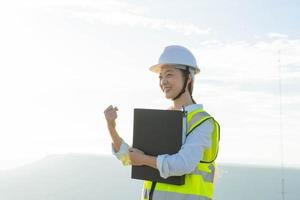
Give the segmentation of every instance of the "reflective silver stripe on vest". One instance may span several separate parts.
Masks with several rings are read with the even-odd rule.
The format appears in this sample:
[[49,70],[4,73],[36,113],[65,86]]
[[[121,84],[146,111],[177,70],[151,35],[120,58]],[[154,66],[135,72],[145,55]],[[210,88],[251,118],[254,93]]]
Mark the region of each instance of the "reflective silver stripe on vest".
[[194,169],[195,170],[191,172],[191,174],[195,174],[200,175],[202,176],[204,181],[213,183],[214,176],[215,170],[215,168],[212,163],[211,165],[210,163],[209,168],[212,171],[210,172],[200,171],[197,167]]
[[[173,192],[164,191],[154,190],[153,195],[153,200],[211,200],[213,199],[203,196],[188,194],[184,194]],[[149,191],[145,189],[144,194],[149,194]],[[144,198],[147,199],[150,197],[144,195]]]
[[143,195],[144,199],[148,199],[149,198],[149,194],[150,190],[149,192],[148,190],[144,188],[144,192],[143,190],[144,194]]
[[204,112],[199,112],[193,115],[191,119],[188,124],[188,130],[190,130],[190,129],[196,122],[205,117],[210,116],[207,112],[203,111]]

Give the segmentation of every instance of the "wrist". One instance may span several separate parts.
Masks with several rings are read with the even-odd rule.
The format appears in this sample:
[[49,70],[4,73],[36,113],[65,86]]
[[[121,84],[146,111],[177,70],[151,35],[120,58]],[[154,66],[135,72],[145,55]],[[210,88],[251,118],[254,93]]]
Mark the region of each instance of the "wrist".
[[112,122],[107,121],[107,127],[110,129],[114,129],[116,126],[116,124]]
[[151,167],[157,169],[156,164],[156,156],[152,156],[144,154],[142,161],[143,165],[146,165]]
[[144,154],[142,157],[142,164],[145,165],[149,165],[147,164],[148,162],[147,163],[148,155]]

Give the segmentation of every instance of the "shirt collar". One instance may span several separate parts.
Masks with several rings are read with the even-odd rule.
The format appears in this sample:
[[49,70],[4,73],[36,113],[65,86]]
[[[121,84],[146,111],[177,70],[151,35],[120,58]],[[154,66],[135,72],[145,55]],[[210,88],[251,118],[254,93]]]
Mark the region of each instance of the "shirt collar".
[[201,104],[192,104],[184,107],[185,111],[190,112],[196,109],[203,109],[203,105]]

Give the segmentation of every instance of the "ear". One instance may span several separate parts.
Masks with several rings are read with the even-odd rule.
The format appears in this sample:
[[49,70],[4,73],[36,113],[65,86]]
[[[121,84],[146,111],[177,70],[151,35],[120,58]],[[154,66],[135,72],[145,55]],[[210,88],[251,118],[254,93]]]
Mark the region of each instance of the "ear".
[[192,75],[190,73],[189,75],[187,85],[194,80],[192,80]]

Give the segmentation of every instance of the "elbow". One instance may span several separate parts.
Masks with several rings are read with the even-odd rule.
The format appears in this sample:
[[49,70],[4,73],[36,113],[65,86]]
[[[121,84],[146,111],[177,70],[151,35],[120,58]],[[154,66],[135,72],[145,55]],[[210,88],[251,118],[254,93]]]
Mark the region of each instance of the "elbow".
[[184,164],[181,166],[181,169],[178,169],[178,171],[180,175],[189,174],[193,172],[196,166],[194,164],[186,162],[184,159],[182,163]]
[[187,170],[186,174],[188,174],[192,173],[195,169],[196,166],[192,166],[192,164]]

